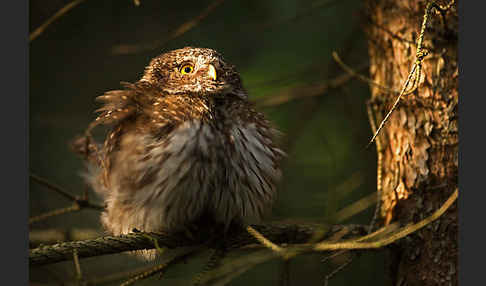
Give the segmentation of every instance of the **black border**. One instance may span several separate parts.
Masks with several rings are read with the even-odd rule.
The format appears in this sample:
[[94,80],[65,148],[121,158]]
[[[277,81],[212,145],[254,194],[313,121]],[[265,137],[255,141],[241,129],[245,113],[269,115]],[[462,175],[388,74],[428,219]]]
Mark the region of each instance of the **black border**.
[[28,84],[28,1],[9,1],[4,3],[0,19],[1,34],[3,39],[2,50],[2,71],[1,118],[2,166],[2,202],[0,215],[2,219],[2,254],[4,265],[2,269],[2,284],[9,285],[28,285],[28,171]]
[[[479,181],[486,175],[484,165],[486,161],[483,133],[485,129],[484,109],[486,108],[484,92],[485,75],[484,52],[486,48],[483,43],[483,25],[478,25],[484,18],[484,8],[478,6],[485,6],[483,1],[468,1],[468,8],[464,7],[464,0],[460,0],[458,4],[459,20],[459,44],[458,48],[459,70],[459,164],[459,277],[459,285],[478,285],[483,283],[484,263],[484,238],[483,231],[485,223],[484,205],[486,201],[484,183]],[[472,4],[477,4],[475,8]]]

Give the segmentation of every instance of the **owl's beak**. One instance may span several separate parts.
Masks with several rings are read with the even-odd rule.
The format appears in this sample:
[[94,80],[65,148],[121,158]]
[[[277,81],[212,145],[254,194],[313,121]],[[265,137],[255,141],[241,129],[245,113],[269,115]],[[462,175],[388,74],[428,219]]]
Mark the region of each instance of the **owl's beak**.
[[214,80],[218,79],[217,78],[217,75],[215,67],[211,64],[209,64],[208,73],[209,77]]

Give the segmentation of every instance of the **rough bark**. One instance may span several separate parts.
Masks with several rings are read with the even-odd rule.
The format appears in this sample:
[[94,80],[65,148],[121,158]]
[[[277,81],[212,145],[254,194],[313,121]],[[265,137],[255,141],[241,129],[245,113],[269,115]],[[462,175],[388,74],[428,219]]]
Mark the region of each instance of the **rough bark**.
[[[403,97],[399,105],[389,119],[378,138],[381,148],[381,200],[380,223],[384,224],[397,220],[404,223],[415,222],[421,220],[439,207],[457,186],[458,172],[458,132],[457,127],[458,79],[457,48],[458,26],[457,3],[455,3],[442,15],[434,10],[430,14],[424,37],[424,45],[429,52],[423,61],[422,76],[417,88],[414,92]],[[370,62],[370,76],[373,81],[400,91],[415,60],[416,45],[427,2],[416,0],[368,0],[367,5],[368,21],[367,28]],[[457,202],[440,219],[416,233],[403,240],[392,249],[391,272],[393,285],[458,285],[458,229]],[[372,86],[372,97],[370,101],[377,123],[381,121],[398,95]],[[450,1],[436,1],[440,5],[447,6]]]

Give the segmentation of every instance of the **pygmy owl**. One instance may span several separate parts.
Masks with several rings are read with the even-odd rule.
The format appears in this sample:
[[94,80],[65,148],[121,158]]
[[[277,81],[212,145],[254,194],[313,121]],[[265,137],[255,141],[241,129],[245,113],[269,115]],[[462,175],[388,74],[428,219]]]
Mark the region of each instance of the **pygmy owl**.
[[112,234],[126,234],[133,230],[177,232],[205,220],[225,228],[234,223],[243,224],[257,222],[269,211],[276,194],[276,184],[280,176],[279,162],[284,154],[274,143],[275,131],[261,113],[257,112],[249,101],[239,75],[234,66],[226,62],[219,53],[211,49],[186,47],[163,54],[153,59],[146,68],[142,78],[134,83],[123,83],[124,89],[107,92],[98,98],[106,104],[99,109],[101,113],[92,125],[104,124],[112,126],[103,145],[98,151],[94,160],[90,160],[95,166],[87,177],[95,190],[104,197],[106,209],[101,218],[103,226]]

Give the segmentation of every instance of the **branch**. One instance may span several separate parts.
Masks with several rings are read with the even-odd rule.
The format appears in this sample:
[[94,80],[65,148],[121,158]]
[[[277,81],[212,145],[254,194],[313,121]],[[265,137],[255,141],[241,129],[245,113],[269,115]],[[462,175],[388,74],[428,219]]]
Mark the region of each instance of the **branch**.
[[400,229],[395,233],[379,239],[375,241],[366,241],[362,242],[362,238],[355,241],[332,243],[323,242],[318,244],[314,247],[314,250],[319,251],[333,250],[344,249],[367,249],[380,248],[388,245],[420,229],[439,218],[456,200],[458,196],[458,189],[456,189],[444,204],[430,216],[417,223],[406,226]]
[[[171,248],[201,244],[182,236],[168,235],[165,233],[144,233],[140,232],[117,236],[106,236],[90,240],[67,242],[37,248],[29,250],[29,264],[32,266],[49,264],[73,259],[72,258],[73,249],[77,249],[78,258],[82,258],[146,249],[154,249],[154,244],[153,239],[156,239],[161,247],[166,247]],[[299,225],[277,224],[270,224],[268,225],[254,225],[253,228],[270,240],[278,244],[286,243],[289,244],[307,243],[314,233],[322,229],[321,225]],[[256,239],[248,233],[242,232],[228,242],[228,249],[234,249],[241,248],[248,245],[258,243]],[[346,226],[332,226],[323,239],[345,229],[350,235],[350,237],[355,237],[366,233],[366,227],[359,225],[350,225]]]
[[76,212],[81,210],[81,208],[76,202],[71,206],[67,207],[53,210],[33,217],[29,218],[29,225],[36,223],[43,220],[51,217],[56,216],[62,215],[67,213]]
[[[232,279],[253,267],[274,258],[281,257],[284,261],[301,254],[322,251],[336,251],[341,255],[344,251],[364,249],[378,249],[386,246],[422,228],[440,217],[456,200],[458,196],[458,189],[456,189],[444,204],[430,216],[420,222],[406,226],[394,231],[395,227],[393,224],[380,229],[370,234],[351,240],[341,236],[339,232],[335,232],[339,238],[337,242],[331,237],[322,242],[316,243],[308,243],[301,245],[294,245],[283,248],[273,249],[272,244],[276,242],[268,241],[272,239],[261,234],[255,236],[263,236],[266,242],[260,237],[259,241],[263,242],[265,247],[272,249],[270,252],[260,251],[246,256],[240,257],[213,270],[206,274],[202,281],[203,283],[210,282],[214,285],[223,285]],[[326,281],[335,274],[334,270],[330,275],[326,276]],[[345,262],[343,268],[350,262]],[[218,279],[220,283],[215,283]],[[337,271],[341,270],[338,267]]]
[[59,186],[54,184],[50,182],[46,179],[39,176],[33,173],[29,175],[32,180],[44,186],[48,189],[58,193],[59,194],[72,201],[76,201],[76,197],[70,193]]
[[31,173],[30,178],[40,184],[72,201],[74,203],[70,206],[59,209],[52,210],[42,214],[29,218],[29,225],[33,224],[48,218],[82,210],[83,209],[92,209],[100,211],[104,210],[104,206],[92,203],[88,198],[87,190],[82,197],[75,196],[66,191],[60,187],[37,175]]
[[129,44],[124,44],[118,45],[112,48],[112,54],[132,54],[154,49],[161,47],[168,43],[170,41],[181,36],[198,25],[202,21],[210,15],[216,8],[222,4],[226,0],[215,0],[201,12],[198,16],[194,17],[187,21],[182,24],[173,31],[170,34],[166,39],[144,44],[137,44],[133,45]]
[[[277,94],[256,99],[255,101],[256,105],[263,107],[274,106],[280,105],[299,98],[308,97],[320,96],[328,92],[328,90],[335,89],[343,85],[353,78],[355,76],[346,73],[341,75],[322,84],[310,85],[303,85],[286,89],[282,91],[277,92]],[[366,63],[362,63],[356,70],[360,71],[366,69],[369,65]]]
[[101,205],[95,204],[88,200],[86,192],[82,197],[78,197],[73,195],[69,192],[58,186],[50,182],[46,179],[39,176],[35,174],[31,173],[30,176],[31,179],[44,186],[48,189],[58,193],[79,206],[80,209],[85,208],[101,211],[105,209],[105,207]]
[[121,284],[119,286],[128,286],[133,284],[141,280],[145,279],[158,273],[161,275],[172,265],[176,264],[186,259],[190,256],[198,253],[202,248],[192,248],[179,248],[174,250],[166,257],[164,261],[154,267],[153,267],[135,275]]
[[45,22],[40,26],[33,31],[29,36],[29,42],[33,41],[35,39],[43,33],[46,28],[50,25],[56,20],[71,10],[78,5],[85,1],[86,0],[77,0],[67,4],[58,11]]

